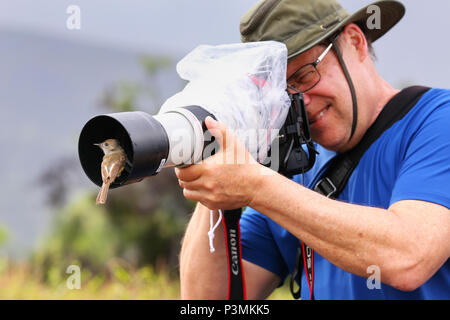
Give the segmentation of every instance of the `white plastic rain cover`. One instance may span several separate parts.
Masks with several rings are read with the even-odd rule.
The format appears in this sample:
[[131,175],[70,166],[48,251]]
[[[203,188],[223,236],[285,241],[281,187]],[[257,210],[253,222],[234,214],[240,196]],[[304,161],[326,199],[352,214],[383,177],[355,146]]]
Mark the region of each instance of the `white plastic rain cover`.
[[287,50],[284,44],[274,41],[231,44],[215,46],[203,45],[199,46],[182,59],[177,65],[177,71],[181,78],[189,81],[183,90],[168,99],[161,108],[160,113],[166,112],[172,109],[192,105],[200,106],[216,116],[218,121],[225,123],[245,146],[255,159],[261,161],[269,148],[272,141],[285,121],[290,105],[290,100],[286,92],[286,80]]

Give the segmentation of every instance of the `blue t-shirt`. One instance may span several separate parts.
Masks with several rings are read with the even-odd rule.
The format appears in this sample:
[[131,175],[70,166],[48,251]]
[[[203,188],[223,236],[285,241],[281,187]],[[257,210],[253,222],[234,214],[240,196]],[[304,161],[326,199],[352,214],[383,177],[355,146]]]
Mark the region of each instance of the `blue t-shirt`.
[[[450,208],[450,90],[432,89],[423,95],[414,107],[401,119],[379,137],[364,154],[338,199],[351,203],[388,209],[391,204],[401,200],[419,200],[431,202]],[[422,286],[411,292],[403,292],[383,283],[380,289],[368,289],[367,279],[342,270],[315,253],[314,260],[314,294],[316,299],[450,299],[450,264],[449,260]],[[282,227],[252,208],[247,208],[242,215],[241,222],[242,251],[244,259],[271,271],[284,280],[294,269],[299,240]],[[302,177],[296,175],[293,180],[311,188],[320,176],[335,153],[318,146],[319,155],[313,168]],[[303,270],[302,275],[302,299],[309,299],[309,289]]]

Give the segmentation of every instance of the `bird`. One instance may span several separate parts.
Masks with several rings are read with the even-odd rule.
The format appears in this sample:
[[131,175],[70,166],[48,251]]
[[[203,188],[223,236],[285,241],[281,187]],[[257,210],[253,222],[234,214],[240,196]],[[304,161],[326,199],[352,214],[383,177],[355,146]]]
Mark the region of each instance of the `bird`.
[[101,165],[102,186],[100,190],[96,199],[96,204],[105,204],[109,187],[122,172],[125,167],[127,161],[127,157],[125,152],[117,139],[107,139],[100,143],[93,144],[97,146],[103,150],[104,154]]

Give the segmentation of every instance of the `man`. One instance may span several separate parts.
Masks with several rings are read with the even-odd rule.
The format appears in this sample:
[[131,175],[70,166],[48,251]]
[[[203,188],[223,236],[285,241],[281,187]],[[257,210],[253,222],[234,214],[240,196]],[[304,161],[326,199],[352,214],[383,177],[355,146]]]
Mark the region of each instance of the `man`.
[[[209,210],[247,207],[241,219],[242,252],[247,298],[264,299],[294,271],[299,238],[314,250],[314,297],[318,299],[450,299],[450,213],[450,191],[448,184],[450,177],[450,91],[431,89],[425,92],[413,108],[375,141],[365,153],[338,199],[332,200],[301,185],[302,178],[297,176],[292,181],[278,174],[274,174],[251,158],[246,164],[221,164],[224,154],[234,154],[243,148],[233,137],[226,136],[227,127],[208,118],[206,124],[217,138],[222,150],[201,164],[175,170],[186,198],[199,201],[188,227],[180,256],[181,297],[191,299],[226,299],[228,283],[227,260],[222,225],[216,230],[215,245],[216,252],[210,254],[206,234],[210,226]],[[404,7],[396,1],[380,1],[375,4],[381,19],[379,28],[369,28],[369,5],[352,15],[347,14],[334,0],[262,0],[244,16],[241,22],[241,33],[244,41],[276,40],[285,43],[288,49],[287,79],[289,90],[303,93],[313,139],[318,143],[319,156],[314,167],[304,177],[304,186],[311,187],[332,157],[355,147],[389,101],[400,92],[383,80],[375,69],[370,53],[370,45],[400,20],[404,13]],[[302,299],[310,298],[305,272],[301,271]],[[375,274],[380,277],[381,285],[370,286],[366,278]]]

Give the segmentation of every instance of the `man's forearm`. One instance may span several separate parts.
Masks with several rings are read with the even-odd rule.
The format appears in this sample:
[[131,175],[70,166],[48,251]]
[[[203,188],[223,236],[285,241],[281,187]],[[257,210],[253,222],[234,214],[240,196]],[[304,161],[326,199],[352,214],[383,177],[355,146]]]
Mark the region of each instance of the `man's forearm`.
[[330,262],[349,272],[362,276],[368,276],[367,267],[374,265],[379,266],[382,272],[383,281],[389,283],[396,282],[391,279],[391,275],[402,271],[406,261],[410,260],[409,255],[414,248],[412,234],[415,230],[411,225],[398,217],[395,213],[382,209],[350,204],[329,199],[277,174],[278,175],[265,175],[257,178],[260,186],[250,205],[254,209],[264,214],[285,228],[294,235],[309,245]]
[[[209,243],[207,233],[210,227],[210,216],[208,208],[198,203],[190,221],[183,241],[180,256],[181,299],[226,299],[228,284],[227,265],[223,224],[221,223],[215,231],[214,244],[215,252],[211,253],[209,247]],[[214,213],[214,223],[218,218],[217,212]]]

